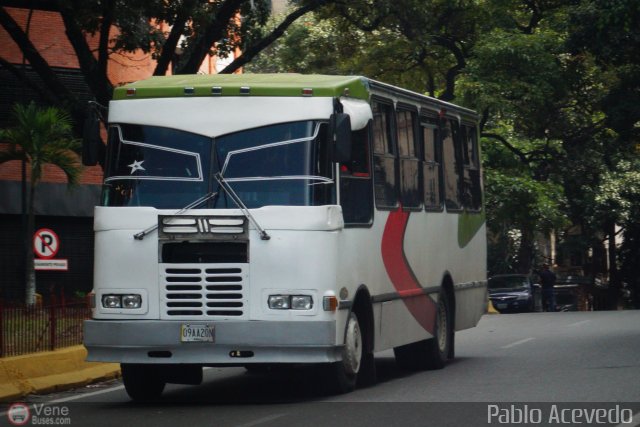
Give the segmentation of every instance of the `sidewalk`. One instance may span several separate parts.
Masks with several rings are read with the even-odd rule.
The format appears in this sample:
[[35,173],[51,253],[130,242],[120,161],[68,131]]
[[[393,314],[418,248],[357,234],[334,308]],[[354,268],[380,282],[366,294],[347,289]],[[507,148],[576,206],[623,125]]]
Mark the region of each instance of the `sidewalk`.
[[109,363],[85,362],[87,352],[83,345],[79,345],[54,351],[4,358],[0,358],[0,402],[9,402],[17,400],[31,393],[46,393],[64,390],[85,385],[92,382],[116,378],[120,376],[119,364]]

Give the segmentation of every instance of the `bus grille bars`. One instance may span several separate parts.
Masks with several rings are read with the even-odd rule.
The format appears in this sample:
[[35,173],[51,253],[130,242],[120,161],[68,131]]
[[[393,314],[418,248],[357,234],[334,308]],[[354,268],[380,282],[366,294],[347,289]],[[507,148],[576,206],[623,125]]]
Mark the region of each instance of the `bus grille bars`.
[[161,307],[161,318],[166,319],[178,318],[183,319],[204,319],[226,317],[242,318],[246,317],[246,309],[248,285],[248,264],[223,264],[202,266],[202,264],[161,264],[161,299],[163,303]]

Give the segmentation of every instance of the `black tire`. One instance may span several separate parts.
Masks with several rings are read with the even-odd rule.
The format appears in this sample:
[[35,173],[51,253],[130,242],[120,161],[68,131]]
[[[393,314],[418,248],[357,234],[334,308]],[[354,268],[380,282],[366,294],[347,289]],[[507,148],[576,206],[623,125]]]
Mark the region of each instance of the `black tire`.
[[156,369],[154,369],[154,365],[138,364],[121,364],[121,369],[124,386],[127,393],[132,400],[138,402],[149,402],[157,400],[160,398],[165,387],[166,383],[160,376]]
[[453,356],[453,332],[452,325],[451,310],[448,297],[446,292],[442,291],[438,299],[435,324],[434,337],[429,339],[416,342],[394,348],[394,353],[397,365],[402,369],[410,370],[439,369],[443,368],[449,358]]
[[347,321],[345,333],[345,343],[342,352],[342,361],[332,363],[327,366],[327,374],[325,377],[327,392],[331,394],[342,394],[350,392],[355,389],[359,373],[362,365],[363,357],[363,340],[357,315],[353,312],[351,312]]
[[357,387],[369,387],[375,385],[377,382],[377,372],[376,368],[374,355],[372,351],[363,354],[360,370],[357,377]]

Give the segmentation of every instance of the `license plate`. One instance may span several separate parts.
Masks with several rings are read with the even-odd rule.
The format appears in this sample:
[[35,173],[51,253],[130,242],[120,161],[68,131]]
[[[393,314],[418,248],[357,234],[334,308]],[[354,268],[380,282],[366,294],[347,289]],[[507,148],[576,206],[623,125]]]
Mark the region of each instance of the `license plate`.
[[496,308],[499,309],[506,309],[508,305],[509,304],[503,303],[498,303],[497,305],[496,303]]
[[204,324],[181,324],[181,333],[180,338],[181,342],[214,342],[214,325]]

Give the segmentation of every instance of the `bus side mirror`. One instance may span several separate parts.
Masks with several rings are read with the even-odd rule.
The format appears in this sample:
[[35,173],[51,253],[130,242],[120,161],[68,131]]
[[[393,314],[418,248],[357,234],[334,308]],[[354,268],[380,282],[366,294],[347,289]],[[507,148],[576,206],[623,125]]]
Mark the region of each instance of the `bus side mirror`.
[[86,166],[94,166],[100,162],[103,158],[105,150],[100,134],[100,123],[98,114],[95,108],[89,108],[87,116],[84,123],[83,130],[82,163]]
[[343,113],[335,113],[330,117],[329,138],[329,144],[332,161],[341,163],[351,161],[351,128],[350,115]]

